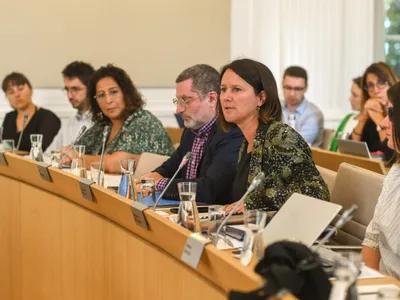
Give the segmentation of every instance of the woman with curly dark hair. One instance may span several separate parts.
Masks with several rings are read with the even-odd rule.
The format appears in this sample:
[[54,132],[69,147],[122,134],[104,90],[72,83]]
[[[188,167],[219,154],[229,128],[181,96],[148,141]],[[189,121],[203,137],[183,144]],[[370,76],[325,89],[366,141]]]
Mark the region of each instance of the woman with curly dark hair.
[[[99,161],[102,145],[103,132],[105,126],[110,126],[111,130],[106,143],[104,159],[105,172],[115,173],[120,171],[119,159],[133,158],[138,160],[142,152],[149,152],[164,155],[170,155],[173,151],[173,147],[169,138],[161,122],[153,115],[150,112],[143,109],[144,101],[133,83],[125,71],[112,65],[107,65],[97,70],[93,75],[89,84],[89,95],[91,103],[91,110],[94,124],[77,143],[86,146],[85,162],[88,167],[92,161]],[[70,154],[68,162],[72,159]]]

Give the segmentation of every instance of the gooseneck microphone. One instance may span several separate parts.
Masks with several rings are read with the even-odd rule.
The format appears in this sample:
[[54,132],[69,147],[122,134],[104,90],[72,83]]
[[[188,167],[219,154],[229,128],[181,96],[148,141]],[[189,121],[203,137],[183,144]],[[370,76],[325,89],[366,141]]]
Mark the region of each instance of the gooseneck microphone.
[[24,130],[28,120],[29,114],[26,112],[23,117],[23,121],[21,133],[19,137],[16,149],[16,151],[19,151],[20,146],[22,137],[24,132]]
[[319,248],[323,246],[330,238],[334,233],[346,223],[353,218],[354,215],[358,208],[358,206],[353,204],[350,208],[343,212],[342,216],[339,219],[335,224],[331,230],[318,242],[316,247],[313,249],[316,253],[317,252]]
[[[102,147],[100,161],[99,167],[100,165],[100,171],[99,169],[97,181],[100,185],[101,171],[101,167],[103,163],[104,156],[104,152],[105,146],[108,136],[110,132],[110,126],[105,126],[103,130],[103,136]],[[105,172],[105,167],[103,171]]]
[[186,153],[181,162],[177,170],[173,176],[169,179],[168,183],[159,196],[156,201],[152,209],[154,212],[160,200],[170,185],[177,175],[180,170],[187,164],[191,157],[192,153],[190,151]]
[[240,200],[237,203],[231,211],[223,221],[218,228],[215,236],[218,241],[220,230],[225,226],[227,222],[231,217],[242,202],[246,199],[248,195],[254,191],[265,179],[265,175],[263,172],[259,172],[254,178],[251,183],[247,190]]
[[62,166],[62,164],[69,153],[73,145],[74,145],[82,138],[85,133],[87,129],[87,126],[85,125],[83,126],[82,126],[80,130],[77,135],[77,136],[71,145],[71,146],[63,156],[58,165],[58,168],[61,168]]

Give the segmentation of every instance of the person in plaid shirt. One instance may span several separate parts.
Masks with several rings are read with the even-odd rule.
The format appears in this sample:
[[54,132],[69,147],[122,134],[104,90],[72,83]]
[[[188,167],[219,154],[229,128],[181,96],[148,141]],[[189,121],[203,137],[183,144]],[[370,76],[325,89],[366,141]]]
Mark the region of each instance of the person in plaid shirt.
[[180,145],[170,158],[151,173],[143,175],[142,178],[155,178],[157,191],[162,191],[178,168],[184,155],[188,152],[193,152],[190,161],[183,167],[165,193],[163,198],[170,199],[179,199],[177,183],[185,181],[192,181],[197,182],[197,192],[196,201],[212,204],[228,204],[233,202],[232,195],[232,184],[235,176],[239,150],[243,140],[243,136],[240,130],[236,128],[229,132],[224,132],[218,125],[217,105],[220,91],[220,75],[213,67],[203,64],[197,64],[183,71],[176,79],[176,97],[172,100],[176,107],[176,111],[184,121],[185,129],[181,138]]

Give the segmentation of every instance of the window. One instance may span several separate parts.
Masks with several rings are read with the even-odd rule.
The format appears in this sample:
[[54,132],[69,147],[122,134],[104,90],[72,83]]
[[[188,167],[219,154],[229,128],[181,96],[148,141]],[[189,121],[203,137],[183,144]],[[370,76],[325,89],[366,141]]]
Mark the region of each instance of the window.
[[385,31],[385,58],[387,63],[392,66],[398,75],[400,76],[400,0],[385,0],[385,9],[386,15],[384,23]]

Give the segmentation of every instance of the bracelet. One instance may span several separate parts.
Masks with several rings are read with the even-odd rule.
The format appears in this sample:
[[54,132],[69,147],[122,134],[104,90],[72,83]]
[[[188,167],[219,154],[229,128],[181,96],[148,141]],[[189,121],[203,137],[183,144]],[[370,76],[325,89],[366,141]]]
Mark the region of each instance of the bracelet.
[[362,136],[362,132],[361,134],[356,132],[357,131],[353,130],[353,133],[358,136]]

